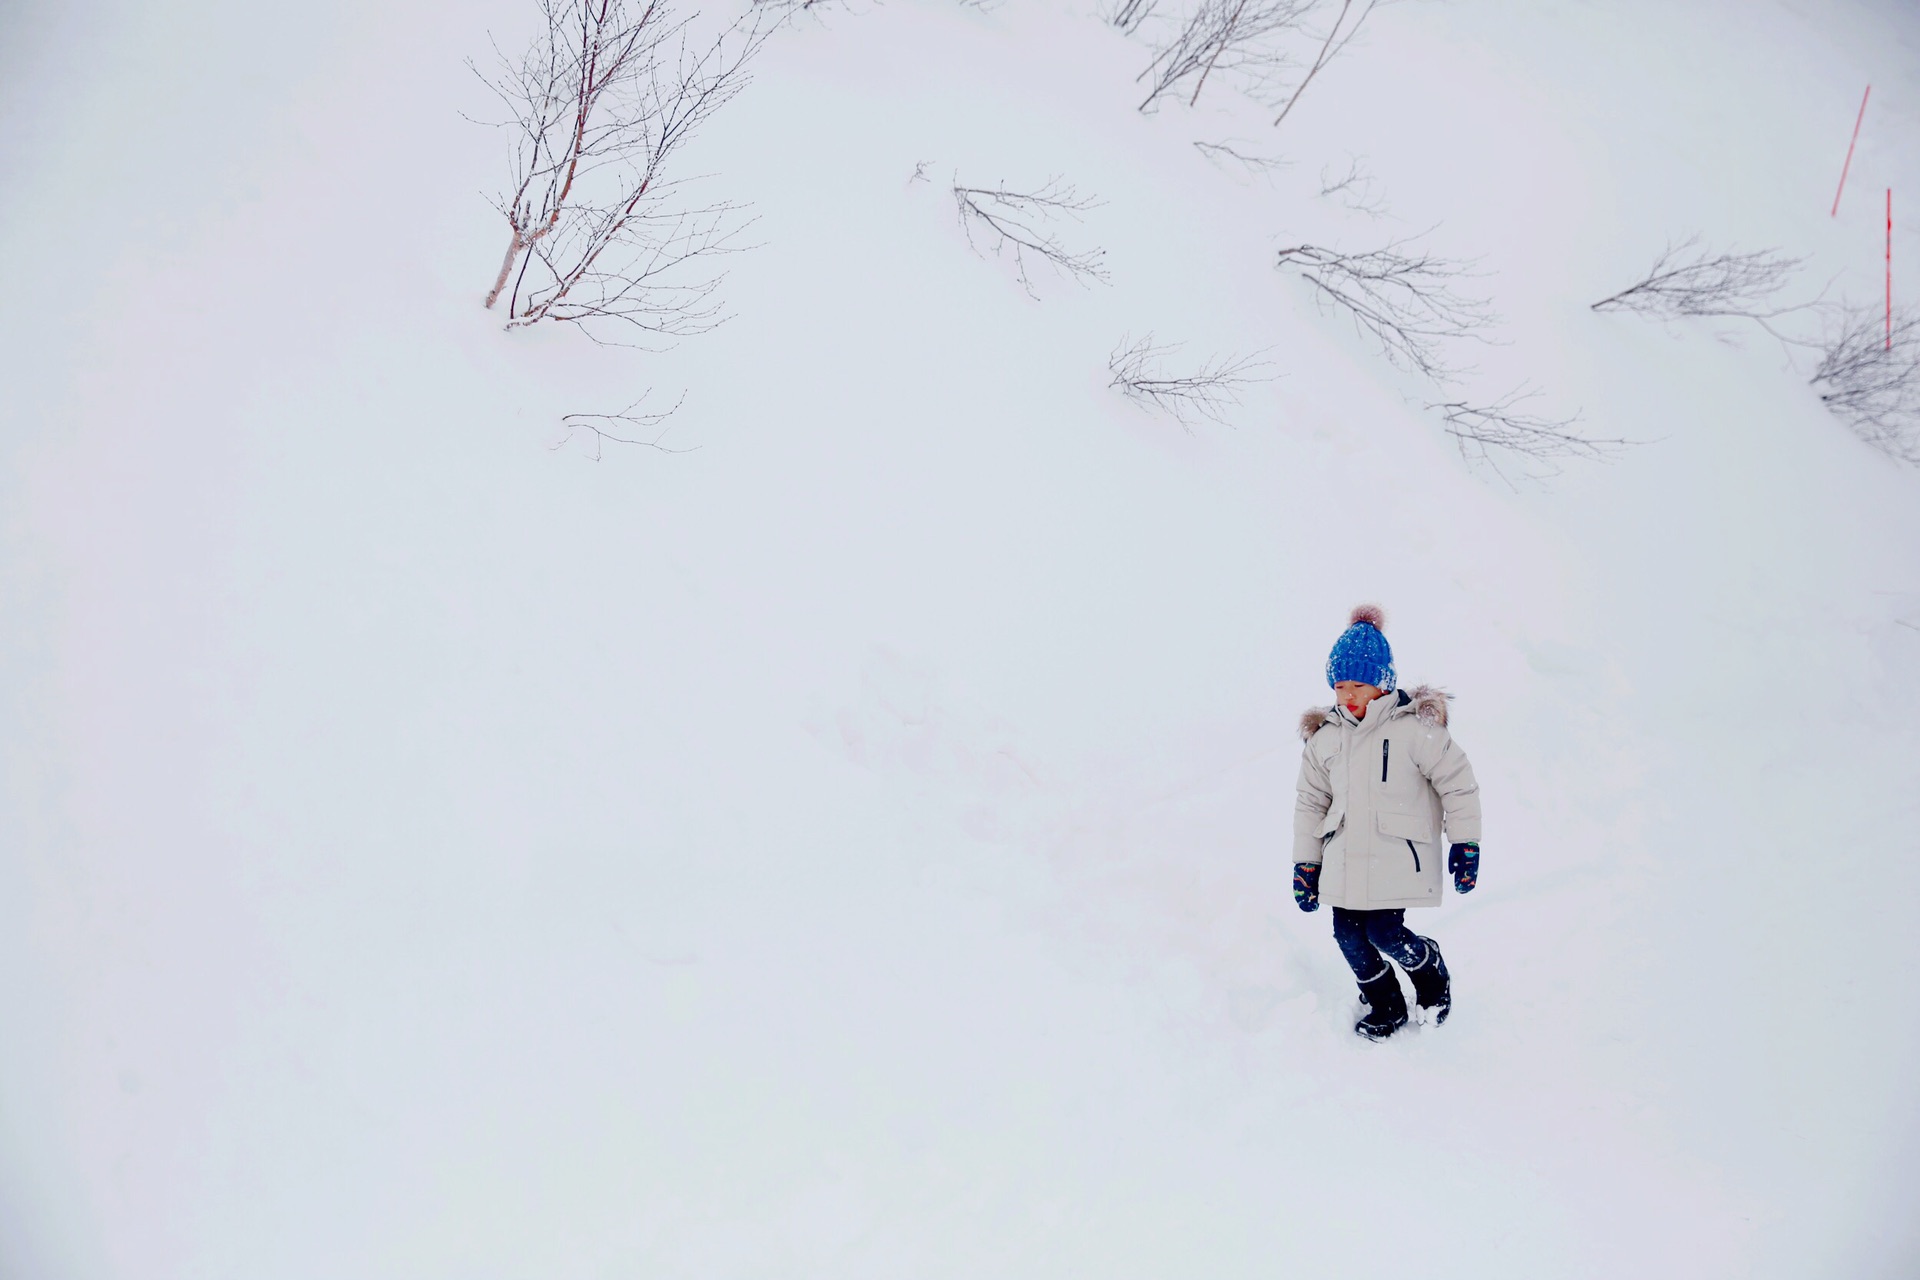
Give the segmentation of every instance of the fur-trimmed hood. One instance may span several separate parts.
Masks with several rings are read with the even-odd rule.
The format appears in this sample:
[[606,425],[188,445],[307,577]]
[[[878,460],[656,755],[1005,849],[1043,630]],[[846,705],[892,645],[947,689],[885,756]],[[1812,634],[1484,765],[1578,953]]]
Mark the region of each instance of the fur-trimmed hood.
[[[1411,690],[1401,690],[1384,696],[1397,698],[1400,707],[1409,710],[1424,723],[1445,728],[1448,724],[1449,718],[1448,705],[1452,696],[1441,688],[1422,684]],[[1309,708],[1301,717],[1299,729],[1302,740],[1309,740],[1323,727],[1336,721],[1336,709],[1331,706]]]

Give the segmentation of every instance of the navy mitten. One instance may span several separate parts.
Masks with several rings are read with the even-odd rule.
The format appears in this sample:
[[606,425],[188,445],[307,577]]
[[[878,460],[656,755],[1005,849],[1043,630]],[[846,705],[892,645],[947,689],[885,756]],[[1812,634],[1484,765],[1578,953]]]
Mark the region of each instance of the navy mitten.
[[1475,887],[1480,853],[1478,843],[1453,843],[1449,853],[1448,868],[1454,879],[1456,891],[1463,894],[1469,892]]
[[1321,869],[1319,864],[1297,863],[1294,868],[1293,891],[1297,903],[1303,912],[1311,912],[1317,909],[1319,902],[1318,881]]

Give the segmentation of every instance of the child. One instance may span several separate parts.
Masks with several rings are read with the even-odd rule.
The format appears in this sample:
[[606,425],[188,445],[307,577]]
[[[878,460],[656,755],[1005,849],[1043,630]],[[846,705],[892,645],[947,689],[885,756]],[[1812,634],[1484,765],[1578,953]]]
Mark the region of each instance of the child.
[[1444,1023],[1451,1003],[1449,974],[1435,942],[1412,933],[1404,923],[1405,908],[1438,906],[1440,900],[1442,827],[1453,842],[1447,860],[1458,893],[1469,892],[1476,882],[1481,818],[1478,789],[1468,758],[1447,732],[1449,694],[1424,686],[1397,692],[1391,650],[1382,631],[1384,616],[1376,606],[1359,606],[1331,652],[1326,674],[1337,704],[1307,711],[1300,726],[1306,744],[1297,786],[1294,895],[1302,911],[1313,912],[1323,898],[1333,909],[1335,939],[1358,981],[1367,1010],[1354,1029],[1371,1040],[1382,1040],[1407,1023],[1408,1011],[1388,956],[1407,970],[1420,1008]]

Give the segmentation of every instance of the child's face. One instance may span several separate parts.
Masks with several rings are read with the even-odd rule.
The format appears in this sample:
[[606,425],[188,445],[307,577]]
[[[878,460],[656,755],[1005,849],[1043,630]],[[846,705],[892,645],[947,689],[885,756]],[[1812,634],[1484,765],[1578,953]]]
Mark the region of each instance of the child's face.
[[1384,693],[1381,689],[1370,684],[1350,681],[1340,681],[1333,686],[1336,696],[1344,707],[1357,718],[1363,717],[1366,707]]

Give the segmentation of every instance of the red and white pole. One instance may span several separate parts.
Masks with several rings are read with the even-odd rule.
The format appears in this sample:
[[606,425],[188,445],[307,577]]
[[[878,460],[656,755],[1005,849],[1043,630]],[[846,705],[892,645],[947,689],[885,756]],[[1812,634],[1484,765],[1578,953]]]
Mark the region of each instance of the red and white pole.
[[1885,251],[1886,271],[1886,350],[1890,351],[1892,330],[1891,313],[1891,271],[1892,215],[1891,192],[1889,188],[1886,194],[1887,199],[1886,210],[1886,247]]
[[1856,125],[1849,147],[1830,216],[1837,216],[1838,207],[1857,140],[1871,88],[1870,83],[1866,89],[1856,121]]

